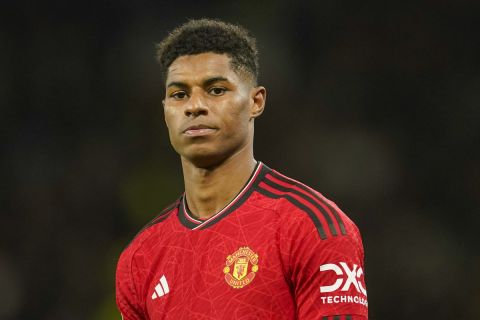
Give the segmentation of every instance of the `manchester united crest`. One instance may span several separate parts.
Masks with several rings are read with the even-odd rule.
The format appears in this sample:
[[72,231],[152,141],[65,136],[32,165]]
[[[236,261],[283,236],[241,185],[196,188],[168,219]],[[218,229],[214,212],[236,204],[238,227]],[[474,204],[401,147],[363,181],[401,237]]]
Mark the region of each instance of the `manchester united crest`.
[[249,247],[240,247],[237,251],[230,255],[226,259],[226,265],[223,270],[227,284],[237,289],[242,288],[252,282],[258,269],[258,255],[252,251]]

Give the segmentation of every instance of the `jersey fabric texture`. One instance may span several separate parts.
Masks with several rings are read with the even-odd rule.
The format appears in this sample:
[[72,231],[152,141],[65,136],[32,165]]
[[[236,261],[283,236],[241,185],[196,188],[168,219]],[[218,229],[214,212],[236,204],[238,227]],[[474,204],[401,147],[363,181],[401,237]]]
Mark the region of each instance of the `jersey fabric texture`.
[[206,220],[195,218],[189,211],[184,195],[160,214],[141,231],[122,253],[118,263],[116,277],[116,301],[124,320],[197,319],[284,319],[361,320],[368,319],[368,307],[364,277],[364,255],[362,241],[357,227],[335,204],[316,191],[299,182],[285,176],[259,162],[247,183],[235,198],[222,210]]

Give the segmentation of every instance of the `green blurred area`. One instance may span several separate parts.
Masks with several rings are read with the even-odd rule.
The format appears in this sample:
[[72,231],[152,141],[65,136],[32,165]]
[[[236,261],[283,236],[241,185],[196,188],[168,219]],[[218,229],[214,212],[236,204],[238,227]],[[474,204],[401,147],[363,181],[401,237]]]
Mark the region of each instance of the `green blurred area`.
[[140,226],[145,224],[158,214],[166,207],[177,199],[183,192],[183,181],[180,172],[173,170],[167,170],[161,166],[161,159],[152,159],[145,163],[141,163],[138,167],[132,169],[120,184],[121,197],[124,203],[124,206],[128,213],[128,217],[132,225]]

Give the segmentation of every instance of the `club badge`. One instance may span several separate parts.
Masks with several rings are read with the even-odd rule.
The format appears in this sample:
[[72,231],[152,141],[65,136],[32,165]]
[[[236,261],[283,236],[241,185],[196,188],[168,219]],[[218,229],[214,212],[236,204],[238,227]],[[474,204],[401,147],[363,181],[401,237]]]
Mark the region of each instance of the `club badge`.
[[258,269],[258,255],[252,251],[249,247],[240,247],[237,251],[230,255],[226,259],[226,265],[223,270],[227,284],[236,289],[242,288],[252,282]]

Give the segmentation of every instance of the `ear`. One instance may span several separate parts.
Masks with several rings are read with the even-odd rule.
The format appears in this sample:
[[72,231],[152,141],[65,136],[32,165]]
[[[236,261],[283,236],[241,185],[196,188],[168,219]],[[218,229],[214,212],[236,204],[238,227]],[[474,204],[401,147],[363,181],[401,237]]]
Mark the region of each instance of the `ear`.
[[251,108],[251,119],[257,118],[259,116],[263,113],[265,107],[266,99],[266,90],[263,86],[259,86],[252,89],[252,100],[253,102]]

